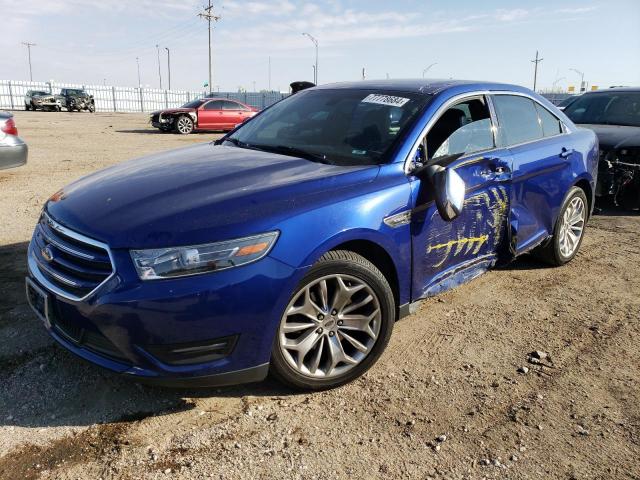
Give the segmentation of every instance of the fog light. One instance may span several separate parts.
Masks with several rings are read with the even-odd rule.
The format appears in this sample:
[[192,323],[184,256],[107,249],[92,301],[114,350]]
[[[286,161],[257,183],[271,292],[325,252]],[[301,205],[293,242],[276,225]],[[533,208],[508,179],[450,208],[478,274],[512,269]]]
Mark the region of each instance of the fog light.
[[233,350],[237,341],[238,335],[234,335],[205,341],[187,343],[162,345],[148,345],[144,347],[149,353],[165,364],[174,365],[184,365],[211,362],[228,356]]

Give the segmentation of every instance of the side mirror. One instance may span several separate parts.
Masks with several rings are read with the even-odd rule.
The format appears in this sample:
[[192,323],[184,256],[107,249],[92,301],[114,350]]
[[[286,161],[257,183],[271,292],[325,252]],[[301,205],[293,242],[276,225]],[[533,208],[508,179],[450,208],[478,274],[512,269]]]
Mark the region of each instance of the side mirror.
[[436,205],[442,219],[450,221],[458,217],[462,210],[464,205],[466,186],[464,181],[454,169],[444,167],[437,164],[433,164],[420,167],[413,172],[414,175],[429,180],[434,189],[434,194]]
[[464,181],[456,171],[450,168],[439,167],[440,170],[434,173],[433,177],[433,181],[436,205],[441,216],[445,221],[450,221],[458,217],[462,210],[464,205],[466,186]]

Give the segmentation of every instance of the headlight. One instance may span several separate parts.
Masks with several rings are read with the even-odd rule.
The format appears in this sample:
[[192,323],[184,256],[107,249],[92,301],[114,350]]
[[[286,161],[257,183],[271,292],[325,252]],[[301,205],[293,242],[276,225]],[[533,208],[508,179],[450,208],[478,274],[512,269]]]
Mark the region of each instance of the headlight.
[[131,250],[130,253],[136,269],[141,280],[151,280],[201,274],[236,267],[257,261],[267,255],[278,237],[278,231],[233,240],[201,245],[143,250]]

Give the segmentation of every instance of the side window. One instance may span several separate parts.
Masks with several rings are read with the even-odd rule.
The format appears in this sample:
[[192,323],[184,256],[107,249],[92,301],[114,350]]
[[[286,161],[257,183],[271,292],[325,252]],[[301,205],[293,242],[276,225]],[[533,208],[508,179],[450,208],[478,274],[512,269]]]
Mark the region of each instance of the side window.
[[221,107],[225,110],[243,110],[242,106],[236,102],[230,101],[223,101],[223,107]]
[[561,122],[550,112],[542,106],[536,103],[535,106],[537,110],[540,121],[543,131],[544,137],[548,137],[556,135],[563,133]]
[[204,105],[204,110],[222,110],[223,101],[212,101]]
[[500,146],[505,146],[514,145],[542,138],[543,132],[538,118],[538,114],[533,100],[522,96],[510,95],[496,95],[492,97],[495,106],[499,124],[499,140]]
[[447,109],[431,128],[426,139],[428,158],[436,158],[456,154],[468,154],[493,148],[495,146],[490,115],[485,99],[480,97],[462,101]]

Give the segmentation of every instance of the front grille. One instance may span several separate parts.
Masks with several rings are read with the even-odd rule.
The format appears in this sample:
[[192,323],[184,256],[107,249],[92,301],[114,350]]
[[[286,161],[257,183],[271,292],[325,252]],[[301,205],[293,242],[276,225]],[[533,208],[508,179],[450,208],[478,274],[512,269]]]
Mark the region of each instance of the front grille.
[[101,243],[72,231],[52,220],[47,214],[43,214],[35,230],[29,249],[29,264],[33,274],[37,276],[39,280],[56,293],[68,298],[79,300],[89,295],[111,276],[114,271],[107,246]]

